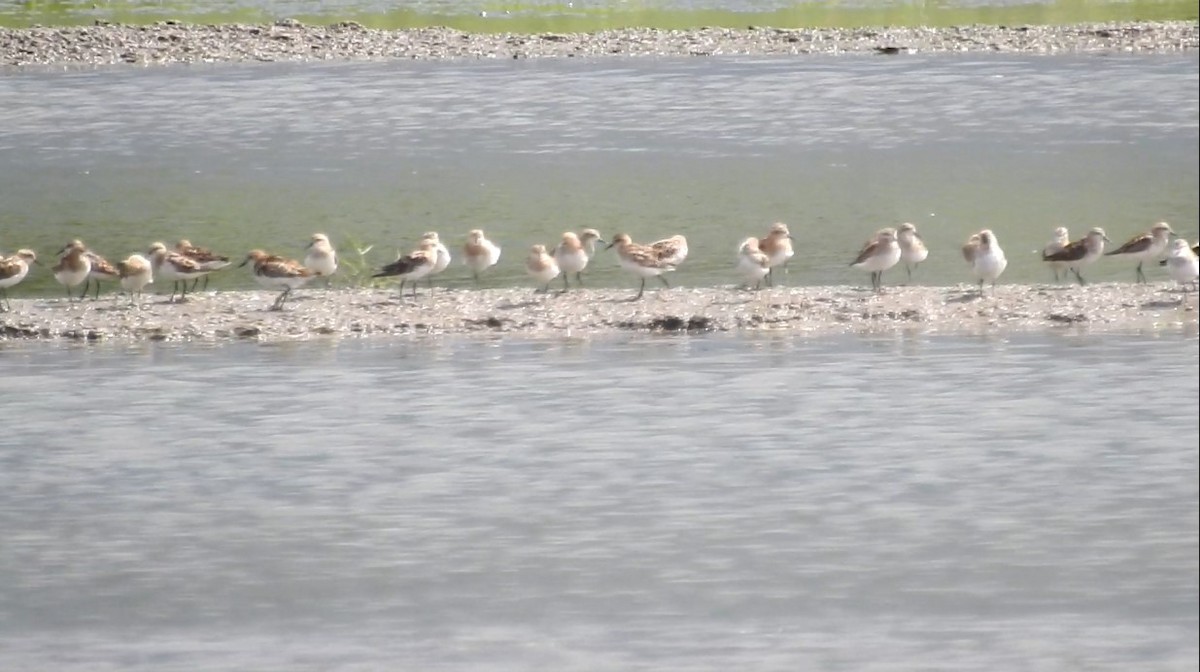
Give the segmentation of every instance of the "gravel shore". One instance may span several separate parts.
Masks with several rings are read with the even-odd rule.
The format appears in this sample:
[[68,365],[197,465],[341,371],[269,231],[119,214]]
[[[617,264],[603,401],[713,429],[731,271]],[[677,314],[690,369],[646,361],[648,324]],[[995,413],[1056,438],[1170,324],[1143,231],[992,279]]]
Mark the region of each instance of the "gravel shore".
[[671,333],[778,331],[816,335],[916,329],[928,333],[981,333],[1076,328],[1092,331],[1188,329],[1194,334],[1197,324],[1196,297],[1166,284],[1138,285],[1110,283],[1085,286],[1005,285],[981,298],[973,287],[888,287],[881,295],[857,287],[796,287],[749,292],[730,288],[673,288],[648,293],[642,301],[630,301],[633,292],[613,289],[573,290],[567,294],[533,294],[529,289],[457,290],[436,289],[434,294],[398,300],[396,290],[372,289],[299,290],[281,311],[268,310],[276,295],[263,291],[202,292],[174,305],[162,296],[148,296],[136,307],[124,296],[70,303],[63,299],[13,299],[13,311],[0,314],[0,341],[32,339],[64,341],[216,341],[246,339],[281,341],[321,338],[472,334],[502,334],[581,338],[628,331]]
[[445,28],[378,30],[347,22],[330,25],[305,25],[288,20],[269,25],[193,25],[171,22],[143,25],[99,24],[81,27],[0,28],[0,66],[86,65],[245,62],[290,62],[413,59],[516,59],[523,58],[839,54],[846,53],[891,54],[941,52],[1107,53],[1167,53],[1196,50],[1199,46],[1197,22],[1150,22],[1048,26],[969,26],[940,28],[776,29],[772,28],[667,30],[637,28],[576,34],[467,33]]

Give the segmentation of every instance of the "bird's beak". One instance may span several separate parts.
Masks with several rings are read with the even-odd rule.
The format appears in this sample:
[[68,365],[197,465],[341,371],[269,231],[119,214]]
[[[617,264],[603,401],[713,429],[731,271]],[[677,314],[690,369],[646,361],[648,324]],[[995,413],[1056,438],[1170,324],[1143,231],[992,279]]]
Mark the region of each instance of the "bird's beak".
[[249,261],[250,261],[250,257],[248,256],[237,266],[240,268],[246,266]]
[[615,242],[609,242],[611,243],[607,243],[604,249],[607,250],[607,249],[611,249],[615,244]]

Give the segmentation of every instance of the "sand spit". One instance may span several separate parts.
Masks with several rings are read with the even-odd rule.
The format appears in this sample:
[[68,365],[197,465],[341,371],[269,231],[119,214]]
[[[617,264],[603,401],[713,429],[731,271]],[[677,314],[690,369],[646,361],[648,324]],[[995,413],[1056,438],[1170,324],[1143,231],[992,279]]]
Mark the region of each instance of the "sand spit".
[[771,28],[668,30],[636,28],[586,33],[562,34],[467,33],[447,28],[392,30],[369,29],[350,21],[331,25],[307,25],[287,20],[267,25],[194,25],[166,21],[150,25],[124,25],[99,22],[94,26],[0,28],[0,66],[86,65],[245,62],[278,62],[583,57],[650,57],[867,53],[891,55],[936,52],[1083,53],[1167,53],[1196,50],[1200,45],[1197,22],[1146,22],[1009,27],[980,25],[942,28],[777,29]]
[[797,287],[750,292],[731,288],[678,288],[649,292],[642,301],[630,302],[633,291],[612,289],[574,290],[567,294],[533,294],[529,289],[435,290],[435,295],[399,300],[394,289],[301,289],[281,312],[268,310],[275,295],[264,291],[205,292],[173,305],[163,296],[149,296],[137,307],[124,296],[70,303],[65,299],[13,299],[13,311],[0,314],[0,340],[164,341],[215,341],[245,339],[280,341],[345,337],[379,338],[420,335],[495,334],[581,338],[623,332],[682,333],[777,331],[816,335],[915,329],[930,333],[978,333],[1073,328],[1101,331],[1194,329],[1197,324],[1196,293],[1185,294],[1167,284],[1135,285],[1111,283],[1085,286],[999,286],[996,296],[979,297],[973,287],[891,287],[878,294],[857,287]]

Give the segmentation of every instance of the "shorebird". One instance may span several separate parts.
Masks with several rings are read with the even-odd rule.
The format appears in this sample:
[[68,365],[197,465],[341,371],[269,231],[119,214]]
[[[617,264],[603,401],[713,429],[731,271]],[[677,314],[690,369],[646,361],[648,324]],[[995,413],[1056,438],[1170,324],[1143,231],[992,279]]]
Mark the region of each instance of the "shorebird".
[[905,264],[908,281],[911,281],[912,272],[915,268],[928,257],[928,250],[923,240],[917,231],[916,226],[910,223],[902,223],[897,232],[897,241],[901,250],[901,259]]
[[990,282],[995,296],[995,282],[1007,267],[1007,260],[993,232],[988,229],[984,229],[970,237],[962,248],[962,253],[965,260],[971,265],[973,273],[978,280],[980,296],[984,296],[984,282]]
[[427,239],[423,239],[418,249],[406,255],[399,256],[396,260],[382,268],[380,272],[374,274],[372,278],[389,277],[397,277],[401,279],[400,290],[400,298],[403,299],[403,287],[406,282],[412,281],[412,294],[415,300],[418,291],[417,282],[431,273],[437,261],[438,255],[435,243]]
[[172,292],[168,301],[174,302],[177,291],[182,301],[186,296],[187,292],[187,282],[192,281],[194,287],[197,280],[211,272],[204,269],[198,261],[177,251],[168,250],[163,242],[154,242],[148,250],[147,256],[151,262],[153,275],[164,281],[172,281]]
[[980,237],[979,232],[971,235],[963,245],[961,249],[961,252],[964,259],[968,264],[973,264],[974,262],[975,253],[980,243]]
[[[1200,255],[1200,242],[1191,246],[1190,250],[1191,249],[1194,254]],[[1169,257],[1164,259],[1159,262],[1159,266],[1167,266],[1169,261]]]
[[549,283],[560,274],[559,265],[549,253],[544,245],[536,244],[531,247],[525,263],[527,273],[540,284],[544,285],[540,291],[549,292]]
[[[1058,227],[1054,230],[1053,239],[1042,249],[1042,257],[1045,259],[1062,251],[1070,244],[1069,233],[1067,227]],[[1060,282],[1060,274],[1065,275],[1068,269],[1068,262],[1064,261],[1047,261],[1054,274],[1055,282]]]
[[283,290],[271,306],[270,310],[280,310],[292,290],[302,286],[318,275],[316,271],[305,267],[298,261],[270,254],[258,248],[249,252],[246,257],[238,266],[242,267],[253,261],[252,272],[257,282],[266,288],[275,289],[282,287]]
[[596,254],[596,243],[607,245],[607,242],[603,240],[599,232],[593,228],[585,228],[579,233],[579,237],[590,259]]
[[427,278],[431,292],[433,287],[432,280],[432,276],[442,272],[448,267],[451,262],[451,256],[447,247],[440,241],[438,233],[434,232],[428,232],[422,235],[422,240],[431,242],[436,255],[436,260],[431,270],[425,277]]
[[140,299],[145,285],[153,283],[153,274],[151,261],[141,255],[133,254],[116,265],[120,280],[120,286],[130,294],[130,304],[134,303],[136,298]]
[[7,289],[20,283],[27,275],[30,264],[38,264],[36,253],[29,249],[20,249],[15,254],[5,257],[0,257],[0,299],[3,299],[3,304],[0,304],[0,313],[12,309],[8,299]]
[[207,272],[203,276],[197,276],[193,281],[192,290],[194,292],[200,277],[204,278],[204,285],[202,291],[207,289],[208,279],[208,272],[219,270],[229,266],[231,261],[228,257],[214,253],[212,250],[194,245],[187,239],[182,239],[176,243],[175,251],[180,254],[196,262],[199,268]]
[[1171,278],[1181,285],[1185,286],[1185,293],[1187,285],[1196,285],[1200,291],[1200,260],[1197,256],[1196,248],[1190,248],[1186,240],[1176,239],[1171,244],[1166,262]]
[[595,243],[605,244],[597,230],[588,228],[577,234],[570,232],[564,232],[561,241],[553,250],[551,254],[563,275],[564,292],[569,286],[568,278],[573,273],[576,279],[577,285],[582,286],[582,273],[595,252]]
[[651,243],[649,247],[658,257],[663,263],[677,267],[685,260],[689,252],[688,244],[686,238],[681,235],[675,235],[668,238]]
[[[72,300],[71,288],[77,285],[86,283],[91,269],[91,261],[86,252],[86,248],[80,240],[73,240],[62,248],[58,253],[59,261],[52,269],[55,279],[66,287],[68,300]],[[78,298],[82,299],[82,293]]]
[[769,256],[760,250],[760,240],[754,237],[749,237],[742,242],[738,249],[736,265],[736,271],[742,278],[747,287],[753,282],[753,290],[759,290],[764,278],[768,278],[771,270],[771,260]]
[[95,283],[95,292],[94,299],[98,299],[101,280],[118,280],[120,276],[117,268],[101,256],[90,250],[86,250],[85,253],[91,263],[91,267],[88,276],[84,284],[83,295],[86,295],[89,283]]
[[[780,222],[773,225],[766,236],[756,241],[756,246],[759,251],[767,256],[769,261],[769,268],[765,282],[770,286],[774,284],[773,272],[775,267],[782,266],[784,274],[788,274],[787,263],[794,255],[793,246],[793,237],[785,223]],[[744,242],[742,247],[746,247]]]
[[322,233],[314,233],[311,237],[303,265],[326,279],[326,288],[331,285],[331,277],[336,271],[338,267],[336,252],[326,235]]
[[1113,256],[1122,255],[1134,258],[1139,262],[1136,268],[1136,282],[1146,282],[1146,277],[1143,271],[1143,265],[1145,261],[1159,259],[1164,253],[1170,238],[1176,235],[1167,222],[1158,222],[1148,232],[1135,236],[1115,250],[1105,253],[1105,256]]
[[1072,242],[1060,251],[1048,255],[1043,253],[1043,260],[1053,262],[1065,262],[1069,270],[1074,273],[1081,286],[1086,283],[1079,270],[1085,266],[1092,263],[1102,255],[1105,242],[1110,242],[1103,229],[1095,226],[1089,233],[1079,240]]
[[646,278],[657,277],[667,288],[671,287],[662,273],[675,270],[676,266],[686,258],[688,251],[686,239],[680,235],[658,241],[650,245],[634,244],[628,234],[617,233],[605,249],[616,248],[619,264],[622,268],[635,274],[640,278],[639,293],[631,300],[635,301],[643,297]]
[[479,274],[498,263],[502,249],[487,238],[481,229],[475,229],[468,232],[467,240],[463,247],[463,263],[471,270],[474,282],[477,286],[479,282]]
[[881,291],[882,287],[882,273],[899,263],[902,253],[897,240],[897,231],[892,228],[886,228],[877,232],[875,236],[866,243],[850,266],[857,269],[869,271],[871,275],[872,290]]

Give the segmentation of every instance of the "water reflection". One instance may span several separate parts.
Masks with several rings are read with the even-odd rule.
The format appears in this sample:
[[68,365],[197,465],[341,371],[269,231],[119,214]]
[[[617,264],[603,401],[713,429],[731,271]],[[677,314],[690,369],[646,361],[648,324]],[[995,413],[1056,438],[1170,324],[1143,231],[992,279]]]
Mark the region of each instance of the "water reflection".
[[0,352],[10,394],[2,398],[8,423],[0,449],[0,662],[12,668],[92,669],[347,668],[376,666],[591,669],[602,659],[622,668],[699,670],[804,667],[811,661],[858,669],[886,657],[897,668],[923,667],[932,650],[959,669],[985,670],[1006,659],[1063,668],[1062,642],[1091,669],[1170,668],[1197,655],[1197,406],[1200,402],[1200,357],[1193,333],[1094,336],[1067,330],[989,338],[892,333],[847,337],[626,336],[585,340],[426,338],[208,347],[165,344],[57,348],[23,343]]
[[[956,251],[968,233],[986,225],[1000,232],[1010,260],[1003,282],[1047,282],[1049,276],[1036,254],[1055,225],[1100,226],[1127,236],[1163,218],[1189,237],[1198,218],[1196,56],[1094,57],[915,55],[907,58],[699,59],[222,66],[62,73],[22,72],[0,77],[0,179],[6,186],[0,219],[13,223],[5,238],[45,252],[78,235],[110,257],[144,249],[152,240],[198,239],[229,254],[257,246],[297,254],[313,231],[327,231],[344,250],[356,242],[374,243],[377,264],[430,229],[455,242],[477,225],[511,249],[557,239],[565,228],[623,229],[640,241],[685,232],[693,252],[676,273],[676,284],[708,286],[732,282],[732,257],[738,238],[781,220],[789,223],[803,249],[786,281],[791,284],[863,284],[847,263],[866,235],[886,223],[915,222],[934,252],[914,281],[948,286],[969,280]],[[629,286],[612,259],[603,256],[588,271],[595,286]],[[501,286],[526,282],[522,266],[509,258],[487,280]],[[1129,265],[1114,261],[1097,264],[1094,280],[1129,280]],[[33,273],[20,289],[50,295],[59,292],[49,273]],[[246,274],[214,275],[217,288],[248,287]],[[469,281],[456,264],[444,282],[465,286]]]

